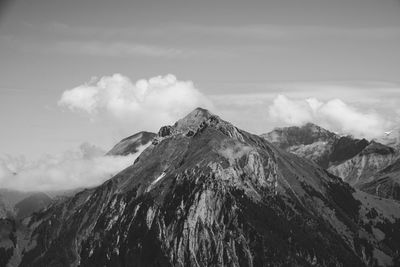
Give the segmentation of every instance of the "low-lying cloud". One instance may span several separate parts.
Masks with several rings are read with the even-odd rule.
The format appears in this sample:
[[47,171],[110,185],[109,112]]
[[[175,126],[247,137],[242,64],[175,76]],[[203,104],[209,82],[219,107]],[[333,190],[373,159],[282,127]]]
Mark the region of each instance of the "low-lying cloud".
[[124,156],[105,156],[104,151],[97,147],[84,142],[80,147],[79,150],[66,152],[60,155],[47,155],[35,161],[28,161],[23,157],[13,157],[9,156],[0,158],[0,188],[6,188],[25,191],[54,191],[96,186],[107,180],[120,171],[131,165],[145,147],[144,147],[137,153]]
[[115,74],[111,76],[105,76],[99,79],[94,78],[89,82],[66,91],[62,95],[58,103],[61,106],[73,111],[81,111],[93,117],[106,114],[124,122],[128,122],[133,125],[138,129],[147,129],[154,130],[164,124],[174,122],[198,106],[208,108],[212,107],[212,102],[195,87],[192,81],[181,81],[171,74],[164,76],[158,76],[148,79],[141,79],[134,83],[127,77],[120,74]]
[[334,99],[324,102],[315,98],[311,98],[299,100],[293,100],[283,95],[279,95],[273,100],[273,104],[269,108],[269,114],[272,120],[276,122],[282,122],[288,125],[300,125],[308,122],[312,122],[322,126],[330,130],[346,134],[350,134],[359,137],[373,138],[381,136],[383,132],[392,126],[392,122],[372,110],[366,111],[362,111],[350,105],[339,99]]

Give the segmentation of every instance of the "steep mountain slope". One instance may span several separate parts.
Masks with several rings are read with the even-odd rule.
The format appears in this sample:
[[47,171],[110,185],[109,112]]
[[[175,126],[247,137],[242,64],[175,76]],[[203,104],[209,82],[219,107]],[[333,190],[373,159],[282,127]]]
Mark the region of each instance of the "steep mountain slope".
[[107,154],[108,155],[126,155],[139,152],[141,150],[152,141],[152,140],[156,135],[157,134],[153,133],[143,131],[135,134],[126,138],[122,140],[111,149]]
[[56,204],[41,213],[34,214],[27,225],[31,228],[30,242],[25,249],[21,266],[236,266],[341,266],[390,265],[399,264],[400,220],[400,204],[387,200],[380,200],[367,194],[355,191],[342,181],[311,162],[276,148],[262,138],[243,131],[202,109],[197,109],[172,126],[162,127],[158,135],[133,164],[99,187],[81,192],[61,203]]
[[52,200],[47,194],[39,192],[25,192],[16,190],[6,189],[0,189],[0,218],[7,218],[20,219],[24,217],[28,216],[32,213],[41,209],[49,205]]
[[31,192],[26,192],[15,190],[10,189],[0,188],[0,198],[7,200],[8,203],[13,207],[19,202],[24,199],[28,197],[33,193]]
[[29,193],[13,190],[0,188],[0,219],[3,218],[11,218],[15,217],[15,211],[14,207],[16,203],[29,196]]
[[15,217],[17,220],[22,219],[26,217],[31,215],[31,214],[44,208],[51,204],[54,201],[47,194],[43,193],[35,193],[17,203],[14,208],[16,213]]
[[10,219],[0,218],[0,266],[7,266],[7,264],[9,264],[11,259],[13,255],[16,244],[15,229],[15,223],[14,221]]
[[25,247],[26,241],[24,238],[29,232],[25,232],[26,228],[20,222],[20,220],[30,215],[34,212],[38,211],[46,207],[52,203],[52,199],[44,193],[24,192],[14,190],[2,189],[0,191],[0,267],[5,266],[10,267],[17,266],[21,259],[22,250],[19,248]]
[[362,190],[369,193],[374,194],[381,197],[388,198],[392,198],[400,201],[400,159],[399,159],[381,171],[376,174],[370,181],[359,185],[358,187]]
[[367,182],[373,175],[393,162],[398,156],[393,148],[381,144],[374,141],[370,142],[364,139],[355,139],[350,136],[339,136],[311,123],[309,123],[301,127],[293,127],[279,128],[267,134],[262,135],[263,138],[290,152],[302,157],[312,160],[322,167],[328,170],[350,184],[355,185]]
[[0,219],[6,218],[14,216],[15,211],[14,210],[13,208],[7,200],[1,196],[0,197]]
[[330,172],[340,177],[343,177],[345,181],[352,185],[356,185],[370,181],[374,180],[374,175],[378,172],[386,167],[394,161],[398,156],[393,148],[385,146],[376,142],[372,141],[362,151],[352,158],[341,163],[340,164],[331,166],[329,169]]

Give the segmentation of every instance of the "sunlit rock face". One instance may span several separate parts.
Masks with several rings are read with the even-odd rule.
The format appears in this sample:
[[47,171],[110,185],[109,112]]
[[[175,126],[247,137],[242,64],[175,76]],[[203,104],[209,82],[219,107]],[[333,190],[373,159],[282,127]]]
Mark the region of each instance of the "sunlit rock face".
[[384,200],[356,191],[337,177],[330,174],[316,164],[276,148],[263,138],[243,131],[204,109],[196,109],[172,126],[163,128],[133,164],[99,187],[83,191],[68,199],[32,216],[26,223],[29,230],[28,239],[21,262],[21,266],[287,266],[353,266],[394,265],[399,264],[400,204]]
[[358,187],[362,190],[371,194],[376,195],[380,197],[389,198],[395,199],[400,201],[400,158],[393,163],[384,169],[380,171],[371,178],[370,181],[359,185]]
[[376,173],[388,166],[398,157],[394,149],[372,141],[369,145],[365,147],[362,151],[352,158],[339,164],[331,166],[328,170],[339,177],[343,177],[344,180],[350,184],[356,186],[363,183],[369,182],[373,180]]

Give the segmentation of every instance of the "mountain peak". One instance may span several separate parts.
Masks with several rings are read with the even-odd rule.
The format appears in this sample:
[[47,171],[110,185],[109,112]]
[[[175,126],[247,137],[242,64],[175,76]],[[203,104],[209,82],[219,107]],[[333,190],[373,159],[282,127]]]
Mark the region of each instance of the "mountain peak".
[[338,138],[336,134],[325,129],[315,124],[311,123],[308,123],[302,126],[296,126],[277,128],[270,132],[262,135],[261,136],[265,139],[281,147],[282,148],[286,148],[295,145],[306,145],[311,144],[315,142],[320,141],[324,142],[331,141]]
[[199,127],[200,124],[206,120],[213,116],[217,117],[207,110],[202,108],[198,107],[191,112],[183,118],[179,120],[178,120],[174,126],[177,130],[193,130]]
[[308,129],[313,132],[330,132],[330,131],[316,124],[309,122],[307,123],[300,127],[300,128],[307,129]]

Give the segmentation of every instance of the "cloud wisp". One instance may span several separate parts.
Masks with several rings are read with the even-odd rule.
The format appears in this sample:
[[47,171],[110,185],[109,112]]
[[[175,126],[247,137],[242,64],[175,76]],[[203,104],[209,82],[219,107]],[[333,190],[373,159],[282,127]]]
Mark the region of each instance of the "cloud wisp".
[[61,106],[73,111],[79,111],[88,114],[92,119],[103,115],[107,115],[124,123],[128,123],[134,125],[139,130],[153,130],[158,129],[161,125],[170,124],[174,122],[198,106],[209,108],[213,107],[211,101],[197,89],[191,81],[180,81],[174,75],[170,74],[163,76],[158,76],[148,79],[142,79],[134,83],[127,77],[120,74],[115,74],[111,76],[105,76],[99,79],[93,79],[87,83],[66,91],[62,95],[58,103]]
[[98,56],[118,57],[133,56],[161,57],[165,57],[170,58],[178,57],[183,55],[183,51],[173,48],[169,48],[160,46],[127,42],[116,42],[86,41],[69,41],[67,42],[58,42],[53,45],[52,50],[56,52],[65,53]]
[[383,117],[373,110],[367,111],[361,111],[339,99],[334,99],[324,102],[315,98],[311,98],[299,100],[293,100],[283,95],[279,95],[273,100],[273,104],[269,108],[269,115],[274,122],[282,122],[288,125],[300,125],[308,122],[312,122],[331,130],[346,134],[350,134],[359,137],[373,138],[381,136],[385,130],[389,129],[393,124],[391,121]]
[[35,161],[28,161],[23,157],[13,157],[9,156],[0,158],[0,188],[5,188],[26,191],[54,191],[96,186],[107,180],[120,171],[131,165],[138,156],[148,146],[142,146],[137,153],[124,156],[105,156],[103,151],[95,146],[85,143],[80,146],[78,151],[69,151],[59,155],[47,155]]

